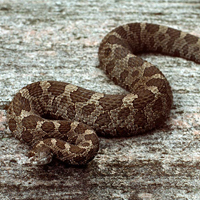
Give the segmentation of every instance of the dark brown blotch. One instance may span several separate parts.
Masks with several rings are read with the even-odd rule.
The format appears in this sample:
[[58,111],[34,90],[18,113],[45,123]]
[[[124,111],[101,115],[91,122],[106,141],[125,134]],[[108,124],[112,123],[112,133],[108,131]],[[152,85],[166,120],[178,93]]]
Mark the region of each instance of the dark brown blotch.
[[132,50],[131,49],[131,47],[126,40],[118,38],[114,35],[110,35],[107,40],[107,42],[111,44],[111,45],[116,44],[121,46],[125,48],[126,49]]
[[61,106],[66,107],[67,104],[67,115],[69,119],[74,119],[76,113],[75,110],[75,105],[73,104],[69,104],[69,97],[65,96],[63,97],[62,97],[60,101],[60,105],[63,105]]
[[159,99],[155,99],[157,100],[155,101],[153,106],[152,107],[153,112],[155,113],[159,111],[162,111],[163,109],[163,104],[161,98],[157,98]]
[[156,42],[155,41],[154,36],[152,36],[152,38],[151,36],[149,40],[150,44],[150,49],[154,50],[153,49],[153,48]]
[[[99,105],[103,107],[104,109],[104,111],[112,110],[117,108],[121,107],[122,103],[122,100],[124,96],[122,95],[105,95],[104,97],[100,98],[99,103]],[[115,101],[112,100],[115,99]]]
[[147,82],[146,85],[149,86],[156,86],[158,88],[159,92],[164,93],[166,93],[169,86],[167,83],[167,81],[165,79],[153,78]]
[[34,115],[31,115],[22,119],[22,124],[25,128],[26,126],[26,129],[35,129],[38,121],[42,121],[42,118],[38,116]]
[[132,82],[132,83],[130,88],[134,88],[135,84],[139,82],[141,80],[138,78],[136,79]]
[[82,113],[85,117],[85,114],[87,116],[91,115],[91,114],[96,108],[97,107],[93,104],[89,104],[85,106],[82,108]]
[[131,57],[130,59],[129,57],[128,63],[129,67],[141,67],[143,65],[144,61],[144,60],[139,57]]
[[16,130],[17,126],[17,124],[15,120],[14,119],[10,119],[8,123],[10,131],[12,132]]
[[118,114],[118,119],[121,120],[128,118],[127,117],[130,113],[130,109],[128,108],[124,108],[120,110]]
[[112,51],[111,48],[106,48],[104,51],[104,56],[107,57],[111,54]]
[[33,139],[33,136],[30,131],[23,131],[21,137],[26,143],[32,143]]
[[[52,140],[51,142],[52,138],[48,138],[43,141],[45,143],[45,147],[47,144],[47,146],[52,147]],[[44,146],[44,144],[40,144],[43,146]]]
[[197,43],[199,38],[190,34],[187,34],[184,38],[186,41],[187,42],[190,44],[194,44]]
[[189,51],[188,44],[186,44],[182,47],[184,55],[187,55]]
[[34,83],[33,83],[29,85],[26,86],[26,87],[28,90],[30,95],[34,97],[38,97],[42,95],[43,91],[40,85],[40,82],[36,82]]
[[141,32],[141,28],[140,23],[130,23],[129,25],[128,23],[129,29],[130,31],[134,33],[136,32],[140,33]]
[[69,150],[73,153],[77,154],[81,154],[86,150],[75,145],[71,145]]
[[121,39],[118,38],[114,35],[110,35],[108,39],[107,40],[108,43],[113,44],[117,44],[122,45],[123,44]]
[[79,88],[75,91],[70,93],[70,97],[71,97],[73,103],[80,102],[87,102],[91,97],[94,93],[93,91],[84,89],[80,87],[77,87]]
[[124,81],[126,78],[127,77],[128,77],[129,72],[126,70],[124,70],[120,75],[120,80],[124,82]]
[[115,66],[115,61],[113,60],[109,62],[106,66],[106,72],[107,74],[111,74],[111,73],[113,70]]
[[75,133],[80,134],[86,133],[85,132],[87,129],[88,128],[81,123],[80,122],[74,130]]
[[120,83],[120,80],[115,77],[112,77],[112,81],[117,85],[119,85],[118,82]]
[[147,24],[146,25],[145,30],[148,30],[146,31],[152,34],[154,34],[159,31],[159,25]]
[[146,89],[144,89],[139,91],[138,92],[138,98],[134,99],[133,102],[133,107],[138,110],[142,110],[140,111],[144,110],[145,107],[150,103],[154,101],[155,97],[155,95],[150,91]]
[[165,44],[167,44],[167,47],[170,51],[172,49],[175,42],[180,36],[181,35],[181,31],[176,30],[171,28],[168,28],[168,30],[166,32],[170,37],[169,41]]
[[117,59],[123,59],[124,58],[130,53],[128,49],[124,48],[120,47],[122,48],[116,48],[114,52],[116,60]]
[[158,38],[161,43],[166,37],[165,36],[165,34],[161,33],[160,34],[159,32]]
[[92,141],[92,143],[94,146],[98,144],[99,144],[99,140],[96,134],[91,134],[89,135],[85,135],[85,140],[86,140],[90,141],[88,140]]
[[17,93],[14,98],[13,101],[13,109],[14,113],[18,116],[20,115],[22,110],[24,110],[29,112],[31,109],[30,105],[30,101],[27,99],[23,97],[22,97],[20,93]]
[[131,75],[133,76],[131,77],[137,77],[139,73],[139,71],[138,70],[134,70]]
[[63,93],[67,84],[67,83],[60,82],[54,81],[50,81],[48,82],[52,85],[48,88],[48,90],[52,95],[57,96]]
[[59,139],[56,139],[56,145],[59,149],[64,150],[65,148],[65,144],[67,143]]
[[143,75],[147,77],[150,77],[156,74],[160,74],[160,73],[159,69],[154,66],[149,66],[151,67],[145,68],[144,73]]
[[127,39],[127,31],[121,26],[115,29],[116,34],[117,32],[123,39]]
[[166,32],[170,37],[171,39],[175,40],[179,38],[180,38],[181,32],[181,31],[173,29],[174,28],[168,28]]
[[52,122],[44,122],[42,125],[42,130],[48,133],[54,131],[55,127],[54,123]]
[[98,124],[99,127],[104,126],[102,125],[108,124],[111,120],[109,115],[108,112],[103,112],[105,113],[100,114],[97,119],[96,118],[95,124]]
[[[59,127],[58,129],[61,134],[63,135],[67,135],[68,131],[69,132],[71,128],[70,124],[71,126],[71,122],[69,122],[65,120],[61,121],[63,120],[59,121],[60,126]],[[66,141],[68,139],[67,137]]]
[[149,122],[147,122],[146,113],[145,115],[144,110],[138,110],[136,114],[137,117],[134,119],[134,124],[136,127],[140,129],[144,129],[145,125]]
[[67,107],[67,115],[70,119],[74,119],[76,114],[75,107],[74,105],[71,105]]

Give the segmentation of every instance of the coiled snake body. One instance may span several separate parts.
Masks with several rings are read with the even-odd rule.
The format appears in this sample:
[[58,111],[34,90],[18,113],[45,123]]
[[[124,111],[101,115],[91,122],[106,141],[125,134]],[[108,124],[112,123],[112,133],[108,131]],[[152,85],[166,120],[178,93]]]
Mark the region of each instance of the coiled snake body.
[[117,84],[129,91],[129,94],[119,95],[111,95],[94,92],[68,83],[53,81],[42,81],[30,84],[20,90],[14,97],[9,107],[7,114],[9,127],[16,138],[31,145],[32,149],[29,154],[31,161],[37,164],[45,164],[50,162],[53,155],[69,164],[79,165],[87,163],[94,158],[98,151],[99,145],[98,138],[96,133],[106,136],[129,136],[145,132],[158,126],[164,122],[170,111],[172,103],[172,93],[168,82],[160,70],[150,63],[137,56],[134,54],[148,52],[156,52],[173,56],[178,56],[200,63],[200,39],[192,35],[167,27],[153,24],[141,23],[131,23],[116,28],[106,35],[102,41],[99,48],[99,59],[100,63],[99,67]]

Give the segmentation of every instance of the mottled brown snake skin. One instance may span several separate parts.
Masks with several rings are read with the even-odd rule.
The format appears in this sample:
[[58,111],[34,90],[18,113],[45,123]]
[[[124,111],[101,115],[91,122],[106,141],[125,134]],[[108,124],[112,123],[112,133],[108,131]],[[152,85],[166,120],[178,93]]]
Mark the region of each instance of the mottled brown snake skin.
[[112,95],[94,92],[68,83],[53,81],[42,81],[33,83],[21,89],[14,97],[9,107],[7,114],[9,127],[15,137],[31,146],[32,150],[29,153],[30,159],[32,163],[41,164],[46,164],[51,161],[53,155],[68,164],[77,165],[85,164],[94,158],[98,151],[99,145],[97,134],[110,137],[114,136],[130,136],[151,130],[163,123],[169,114],[172,103],[172,94],[170,86],[165,77],[160,70],[150,63],[136,56],[137,53],[154,52],[173,56],[177,56],[200,63],[200,38],[165,26],[143,23],[131,23],[116,28],[106,35],[99,47],[99,67],[106,72],[110,79],[131,93],[120,95]]

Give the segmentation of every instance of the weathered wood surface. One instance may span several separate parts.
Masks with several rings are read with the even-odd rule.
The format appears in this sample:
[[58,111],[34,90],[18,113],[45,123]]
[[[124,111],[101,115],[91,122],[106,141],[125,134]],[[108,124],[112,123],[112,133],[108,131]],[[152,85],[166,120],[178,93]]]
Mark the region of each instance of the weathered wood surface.
[[158,66],[169,80],[173,90],[174,98],[174,105],[169,119],[163,127],[146,134],[129,138],[108,139],[100,138],[100,151],[94,160],[84,167],[69,167],[56,160],[48,166],[39,167],[26,165],[28,147],[13,138],[5,122],[5,106],[10,101],[17,90],[29,83],[40,80],[59,80],[69,82],[89,89],[111,93],[123,92],[120,88],[116,86],[96,67],[98,63],[97,56],[98,45],[105,34],[116,26],[130,22],[138,21],[156,23],[170,26],[200,36],[200,0],[189,1],[185,0],[170,0],[166,1],[148,0],[139,1],[111,0],[102,1],[88,0],[77,1],[71,0],[64,1],[38,0],[0,0],[0,102],[0,199],[76,199],[173,199],[200,199],[200,92],[200,65],[181,59],[158,55],[143,55],[144,58]]

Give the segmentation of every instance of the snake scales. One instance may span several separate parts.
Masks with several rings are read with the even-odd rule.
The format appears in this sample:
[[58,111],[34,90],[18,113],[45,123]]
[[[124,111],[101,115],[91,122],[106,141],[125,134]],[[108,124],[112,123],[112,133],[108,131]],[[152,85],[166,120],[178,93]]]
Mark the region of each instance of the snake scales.
[[69,164],[78,165],[87,163],[94,158],[98,151],[99,145],[97,134],[108,136],[128,136],[145,132],[158,126],[164,122],[170,111],[172,103],[172,92],[169,84],[162,72],[152,64],[136,56],[137,53],[152,52],[156,52],[173,56],[177,56],[200,63],[200,39],[192,35],[167,27],[159,25],[143,23],[131,23],[116,28],[106,35],[102,41],[99,48],[99,59],[100,63],[99,67],[106,72],[110,79],[131,93],[123,95],[112,95],[99,93],[82,88],[68,83],[53,81],[42,81],[30,84],[20,90],[14,97],[9,107],[7,114],[9,127],[15,137],[24,142],[28,143],[32,148],[29,155],[32,162],[38,164],[45,164],[51,161],[53,155]]

